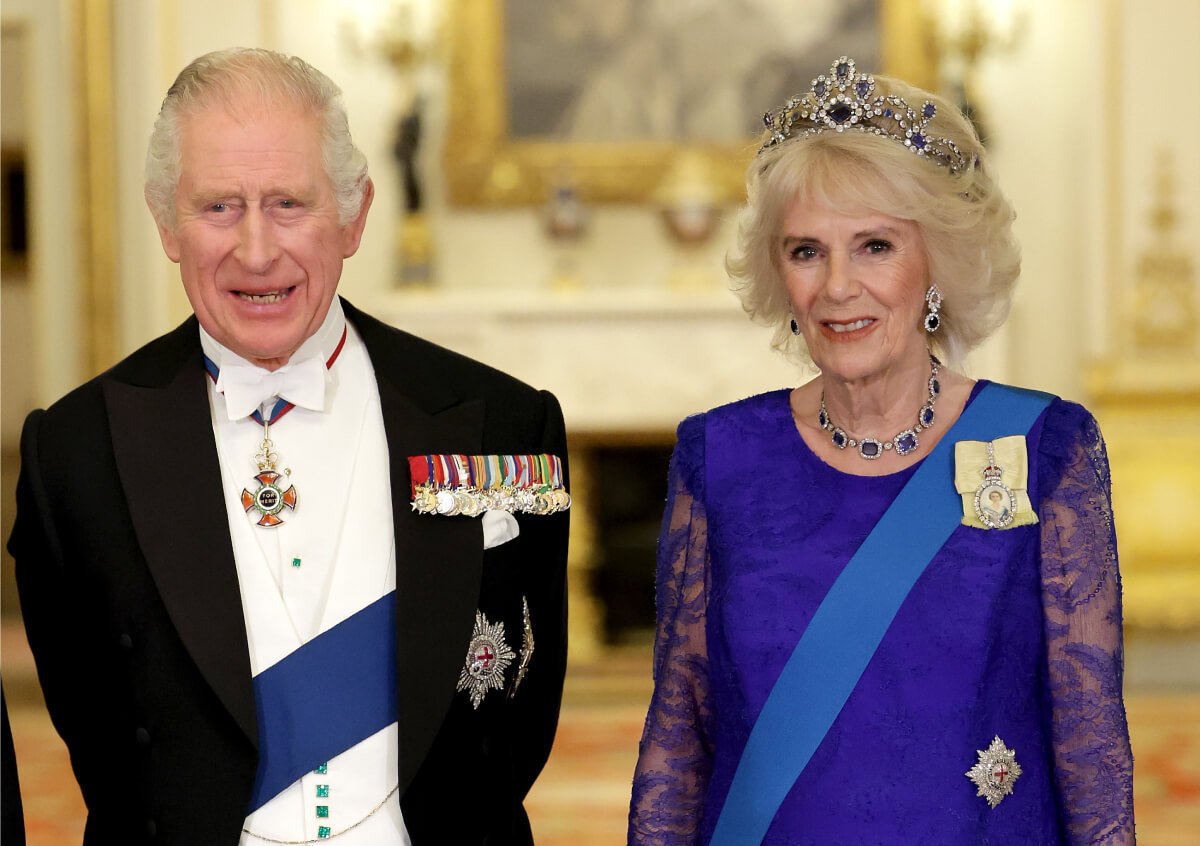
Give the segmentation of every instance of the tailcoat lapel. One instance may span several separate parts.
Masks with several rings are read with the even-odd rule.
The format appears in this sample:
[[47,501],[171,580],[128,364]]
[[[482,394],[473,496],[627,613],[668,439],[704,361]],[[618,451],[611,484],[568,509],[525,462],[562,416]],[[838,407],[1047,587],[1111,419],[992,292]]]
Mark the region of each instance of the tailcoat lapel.
[[257,745],[257,731],[248,646],[207,393],[197,326],[193,317],[163,340],[163,348],[152,365],[129,381],[107,380],[103,387],[118,472],[139,544],[175,628],[201,673],[251,742]]
[[478,520],[433,518],[416,514],[409,505],[411,484],[407,456],[434,453],[480,453],[483,448],[484,400],[463,401],[434,373],[430,373],[410,354],[408,337],[359,312],[343,300],[347,315],[362,337],[375,368],[389,452],[397,567],[397,610],[400,791],[406,790],[431,746],[452,701],[457,680],[469,643],[481,585],[483,554],[482,524]]
[[[104,389],[117,466],[139,544],[178,634],[203,675],[251,742],[257,745],[257,727],[248,647],[196,323],[193,317],[163,340],[163,349],[152,365],[127,381],[108,380]],[[480,520],[429,519],[411,511],[407,455],[434,453],[480,453],[483,447],[484,401],[462,399],[412,357],[411,338],[363,314],[343,300],[346,313],[364,340],[376,374],[388,447],[397,562],[397,610],[400,786],[409,787],[447,714],[469,641],[482,580],[483,540]],[[176,481],[185,480],[182,494],[172,493]]]

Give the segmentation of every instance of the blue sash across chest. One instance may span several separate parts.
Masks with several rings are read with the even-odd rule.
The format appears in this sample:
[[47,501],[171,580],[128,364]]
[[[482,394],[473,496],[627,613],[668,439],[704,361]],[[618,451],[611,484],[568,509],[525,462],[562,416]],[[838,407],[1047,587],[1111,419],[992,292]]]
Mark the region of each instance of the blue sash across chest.
[[761,844],[778,810],[850,696],[908,594],[958,525],[962,516],[961,500],[953,485],[953,448],[956,440],[989,440],[1016,433],[1027,433],[1052,400],[1051,395],[987,383],[923,462],[854,554],[821,603],[768,696],[750,734],[721,809],[710,843],[719,846]]
[[259,763],[248,812],[253,813],[304,775],[397,721],[396,621],[395,590],[311,640],[253,678],[258,727]]

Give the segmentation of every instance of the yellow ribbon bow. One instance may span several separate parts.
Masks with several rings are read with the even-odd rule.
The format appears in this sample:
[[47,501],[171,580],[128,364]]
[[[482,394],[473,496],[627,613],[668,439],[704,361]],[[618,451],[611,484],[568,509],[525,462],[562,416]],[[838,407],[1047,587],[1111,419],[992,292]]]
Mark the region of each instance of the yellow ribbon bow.
[[[993,528],[981,520],[976,510],[976,495],[985,484],[984,470],[992,464],[1003,472],[999,483],[1012,492],[1016,507],[1012,514],[1012,520],[1004,528],[1035,524],[1039,521],[1027,493],[1028,479],[1028,461],[1026,441],[1024,435],[1011,435],[991,441],[994,461],[989,461],[988,443],[983,441],[958,441],[955,445],[955,487],[962,497],[963,511],[962,525],[983,529]],[[991,497],[1002,500],[998,503],[983,501],[982,507],[1009,508],[1003,497]]]

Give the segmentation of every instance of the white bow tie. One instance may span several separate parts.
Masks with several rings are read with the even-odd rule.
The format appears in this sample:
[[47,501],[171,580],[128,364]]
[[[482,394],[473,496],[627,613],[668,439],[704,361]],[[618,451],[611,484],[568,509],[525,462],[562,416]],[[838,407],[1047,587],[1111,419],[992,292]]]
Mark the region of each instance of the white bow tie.
[[279,397],[297,406],[316,411],[324,411],[327,369],[322,359],[315,356],[299,362],[288,364],[273,372],[247,364],[231,364],[221,367],[215,390],[224,395],[229,420],[237,420],[250,415],[273,397]]

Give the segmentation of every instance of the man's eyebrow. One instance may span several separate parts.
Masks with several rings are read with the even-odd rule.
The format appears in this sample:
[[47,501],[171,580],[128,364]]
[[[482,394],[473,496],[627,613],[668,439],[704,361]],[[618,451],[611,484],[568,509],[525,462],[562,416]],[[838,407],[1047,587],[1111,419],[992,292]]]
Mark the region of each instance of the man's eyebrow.
[[237,195],[237,191],[224,191],[212,189],[206,189],[191,193],[187,198],[191,204],[199,206],[206,206],[223,200],[227,200]]
[[[232,187],[228,189],[212,188],[198,189],[187,196],[187,201],[196,206],[205,206],[218,202],[241,198],[243,195],[240,189]],[[284,197],[294,198],[303,201],[307,201],[312,193],[310,190],[293,186],[293,187],[276,186],[265,189],[258,195],[263,198]]]

